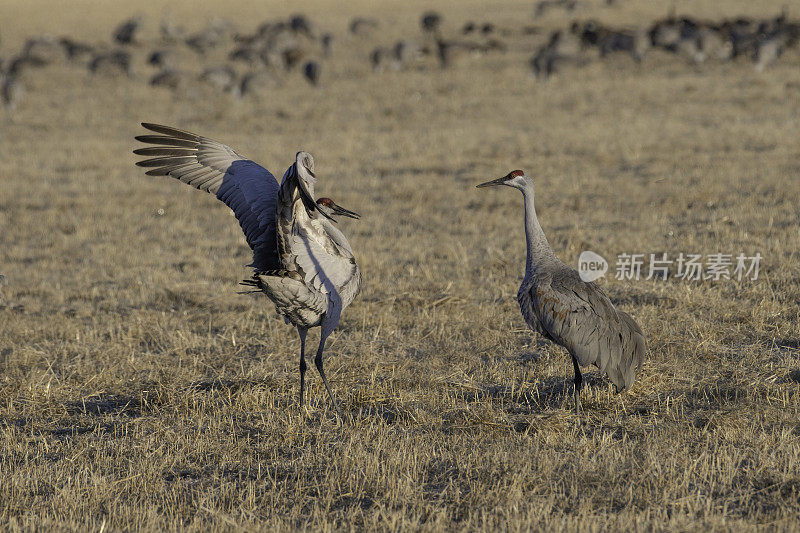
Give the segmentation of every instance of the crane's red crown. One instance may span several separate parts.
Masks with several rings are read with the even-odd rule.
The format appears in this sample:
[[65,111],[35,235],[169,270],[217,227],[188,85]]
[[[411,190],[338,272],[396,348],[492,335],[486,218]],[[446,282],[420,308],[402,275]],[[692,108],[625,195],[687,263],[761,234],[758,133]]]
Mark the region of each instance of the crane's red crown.
[[332,208],[336,205],[335,204],[332,199],[326,197],[322,197],[322,198],[317,199],[316,203],[320,205],[323,205],[327,207]]
[[513,179],[520,176],[524,175],[524,172],[521,170],[514,170],[508,174],[508,179]]

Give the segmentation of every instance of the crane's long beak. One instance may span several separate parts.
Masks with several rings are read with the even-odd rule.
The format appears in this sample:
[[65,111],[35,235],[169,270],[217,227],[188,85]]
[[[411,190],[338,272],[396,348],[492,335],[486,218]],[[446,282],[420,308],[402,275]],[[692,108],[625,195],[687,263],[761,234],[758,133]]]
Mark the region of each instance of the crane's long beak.
[[480,188],[492,186],[503,185],[508,180],[508,176],[504,176],[500,178],[499,178],[489,181],[476,185],[476,188]]
[[336,215],[344,216],[358,220],[360,219],[360,215],[353,211],[348,210],[334,203],[331,209],[333,214]]

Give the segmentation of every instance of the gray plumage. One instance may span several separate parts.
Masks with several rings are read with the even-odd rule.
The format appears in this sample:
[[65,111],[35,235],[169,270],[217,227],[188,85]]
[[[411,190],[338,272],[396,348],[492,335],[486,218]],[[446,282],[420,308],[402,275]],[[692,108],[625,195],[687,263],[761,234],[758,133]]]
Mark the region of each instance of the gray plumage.
[[148,57],[148,64],[155,67],[159,67],[163,69],[171,69],[176,67],[175,55],[174,51],[162,49],[153,51]]
[[62,63],[67,56],[67,53],[59,41],[48,35],[40,37],[27,39],[21,55],[25,57],[32,63],[40,65],[45,65]]
[[440,29],[442,22],[442,16],[438,13],[434,11],[428,11],[421,16],[420,23],[420,27],[424,33],[439,34]]
[[190,86],[192,82],[192,77],[188,74],[184,72],[170,68],[166,68],[151,77],[149,81],[149,84],[154,87],[164,87],[175,90]]
[[294,33],[303,35],[308,38],[314,38],[316,31],[314,31],[314,27],[310,20],[304,14],[297,14],[290,17],[289,22],[289,26]]
[[323,52],[324,57],[330,57],[332,53],[333,49],[334,37],[331,33],[326,33],[321,36],[320,42]]
[[280,87],[281,83],[280,79],[274,74],[268,71],[262,71],[246,73],[242,78],[239,89],[239,95],[244,98],[249,95],[254,96],[266,96],[273,92],[276,88]]
[[393,55],[398,64],[404,67],[412,64],[423,56],[423,51],[421,46],[416,41],[409,39],[402,39],[396,43],[393,49]]
[[560,31],[552,33],[549,41],[538,50],[535,56],[531,59],[530,63],[534,76],[539,79],[545,80],[555,73],[558,66],[565,63],[571,63],[580,64],[584,61],[582,58],[580,39],[572,34],[566,34]]
[[370,61],[372,66],[373,72],[378,73],[382,72],[386,69],[399,70],[401,65],[398,63],[392,50],[386,47],[376,47],[370,54]]
[[599,286],[582,280],[578,272],[559,261],[546,238],[535,213],[533,180],[522,171],[516,170],[503,177],[477,186],[505,185],[519,189],[523,194],[525,205],[525,224],[527,244],[526,272],[517,296],[522,315],[530,327],[548,339],[566,348],[572,358],[575,374],[574,382],[575,412],[579,412],[579,393],[582,382],[580,367],[594,365],[613,382],[618,392],[631,387],[646,356],[646,339],[640,328],[628,314],[617,310]]
[[95,49],[91,45],[74,40],[68,37],[63,37],[58,40],[69,60],[74,61],[82,60],[86,59],[92,55]]
[[349,26],[349,31],[352,35],[365,37],[368,36],[378,29],[380,24],[377,19],[357,17],[350,21]]
[[235,31],[235,28],[231,22],[221,19],[216,19],[205,28],[185,39],[185,44],[199,54],[204,55],[211,50],[218,47],[230,39]]
[[113,37],[116,42],[123,45],[128,45],[134,43],[136,35],[141,28],[142,18],[139,16],[128,19],[122,23],[114,30]]
[[169,20],[169,18],[165,16],[162,20],[160,26],[160,31],[162,42],[172,44],[184,39],[185,33],[184,28],[177,26]]
[[780,34],[768,35],[760,36],[758,40],[753,54],[754,68],[756,72],[761,72],[767,67],[775,63],[783,51],[783,42]]
[[309,83],[313,85],[317,85],[319,81],[320,73],[321,69],[319,63],[315,61],[309,61],[304,65],[303,70],[303,74],[306,79]]
[[138,166],[149,167],[148,175],[168,175],[201,190],[214,194],[232,209],[253,252],[254,277],[242,283],[256,288],[268,296],[284,320],[297,328],[301,341],[300,372],[301,376],[300,401],[302,406],[306,366],[304,354],[307,329],[314,327],[322,327],[315,363],[332,401],[336,403],[324,373],[322,356],[326,339],[338,325],[341,314],[360,291],[361,274],[347,239],[333,224],[335,215],[359,218],[357,214],[340,207],[328,198],[314,199],[315,174],[313,157],[306,152],[297,152],[295,163],[287,169],[280,185],[268,170],[219,142],[171,127],[143,123],[143,127],[159,134],[138,136],[137,140],[157,146],[136,149],[133,153],[150,158],[137,162]]
[[130,77],[133,75],[131,64],[131,54],[126,50],[115,50],[108,52],[97,53],[88,64],[88,68],[91,74],[105,73],[110,75],[122,73]]
[[224,92],[237,92],[239,88],[239,82],[237,73],[230,65],[221,65],[219,66],[211,67],[204,70],[200,76],[199,79],[211,86],[215,89]]

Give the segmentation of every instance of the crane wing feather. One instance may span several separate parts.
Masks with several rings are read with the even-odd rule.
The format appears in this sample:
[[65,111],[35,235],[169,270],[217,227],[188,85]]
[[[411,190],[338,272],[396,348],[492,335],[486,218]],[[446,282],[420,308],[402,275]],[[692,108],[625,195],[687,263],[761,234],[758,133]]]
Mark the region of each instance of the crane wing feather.
[[351,254],[341,254],[334,240],[332,247],[326,247],[301,230],[301,233],[292,234],[292,239],[290,260],[295,264],[305,283],[317,290],[325,293],[338,292],[357,272],[357,266]]
[[277,312],[298,327],[310,328],[318,325],[328,309],[328,302],[326,296],[320,292],[311,290],[301,281],[290,275],[283,275],[277,276],[266,274],[258,275],[260,286],[274,304]]
[[276,217],[279,185],[274,176],[265,168],[239,154],[228,146],[208,138],[167,126],[142,122],[143,127],[161,135],[143,135],[135,138],[141,142],[158,145],[134,150],[134,154],[152,157],[137,162],[138,166],[153,167],[146,175],[168,175],[196,188],[213,194],[232,209],[253,252],[252,266],[259,271],[281,268],[277,250]]
[[536,320],[532,326],[536,331],[544,330],[550,338],[567,349],[577,359],[582,367],[594,363],[602,373],[606,373],[619,390],[631,385],[636,372],[645,359],[645,337],[630,316],[616,310],[610,300],[597,285],[583,282],[576,272],[564,269],[551,275],[528,288],[527,303],[530,313]]

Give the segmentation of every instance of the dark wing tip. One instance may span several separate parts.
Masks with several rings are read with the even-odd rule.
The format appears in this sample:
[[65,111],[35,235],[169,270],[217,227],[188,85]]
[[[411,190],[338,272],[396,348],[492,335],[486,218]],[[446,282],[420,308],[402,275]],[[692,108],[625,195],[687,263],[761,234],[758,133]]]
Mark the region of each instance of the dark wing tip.
[[195,156],[163,156],[143,160],[136,162],[136,165],[146,167],[152,167],[171,166],[192,164],[198,162]]
[[[146,172],[145,171],[145,175],[152,176],[162,176],[169,175],[170,167],[162,167],[158,168],[152,169]],[[137,166],[142,166],[138,164],[137,162]]]
[[140,124],[145,128],[151,131],[180,139],[198,141],[202,138],[194,133],[172,127],[153,123],[143,122]]
[[135,137],[135,140],[143,143],[160,145],[162,147],[167,147],[171,146],[175,147],[192,148],[198,148],[199,138],[195,137],[191,139],[183,138],[178,138],[173,136],[163,135],[140,135]]
[[157,146],[155,147],[145,147],[136,149],[132,152],[137,155],[150,156],[189,156],[197,154],[197,149],[193,149],[165,146]]

